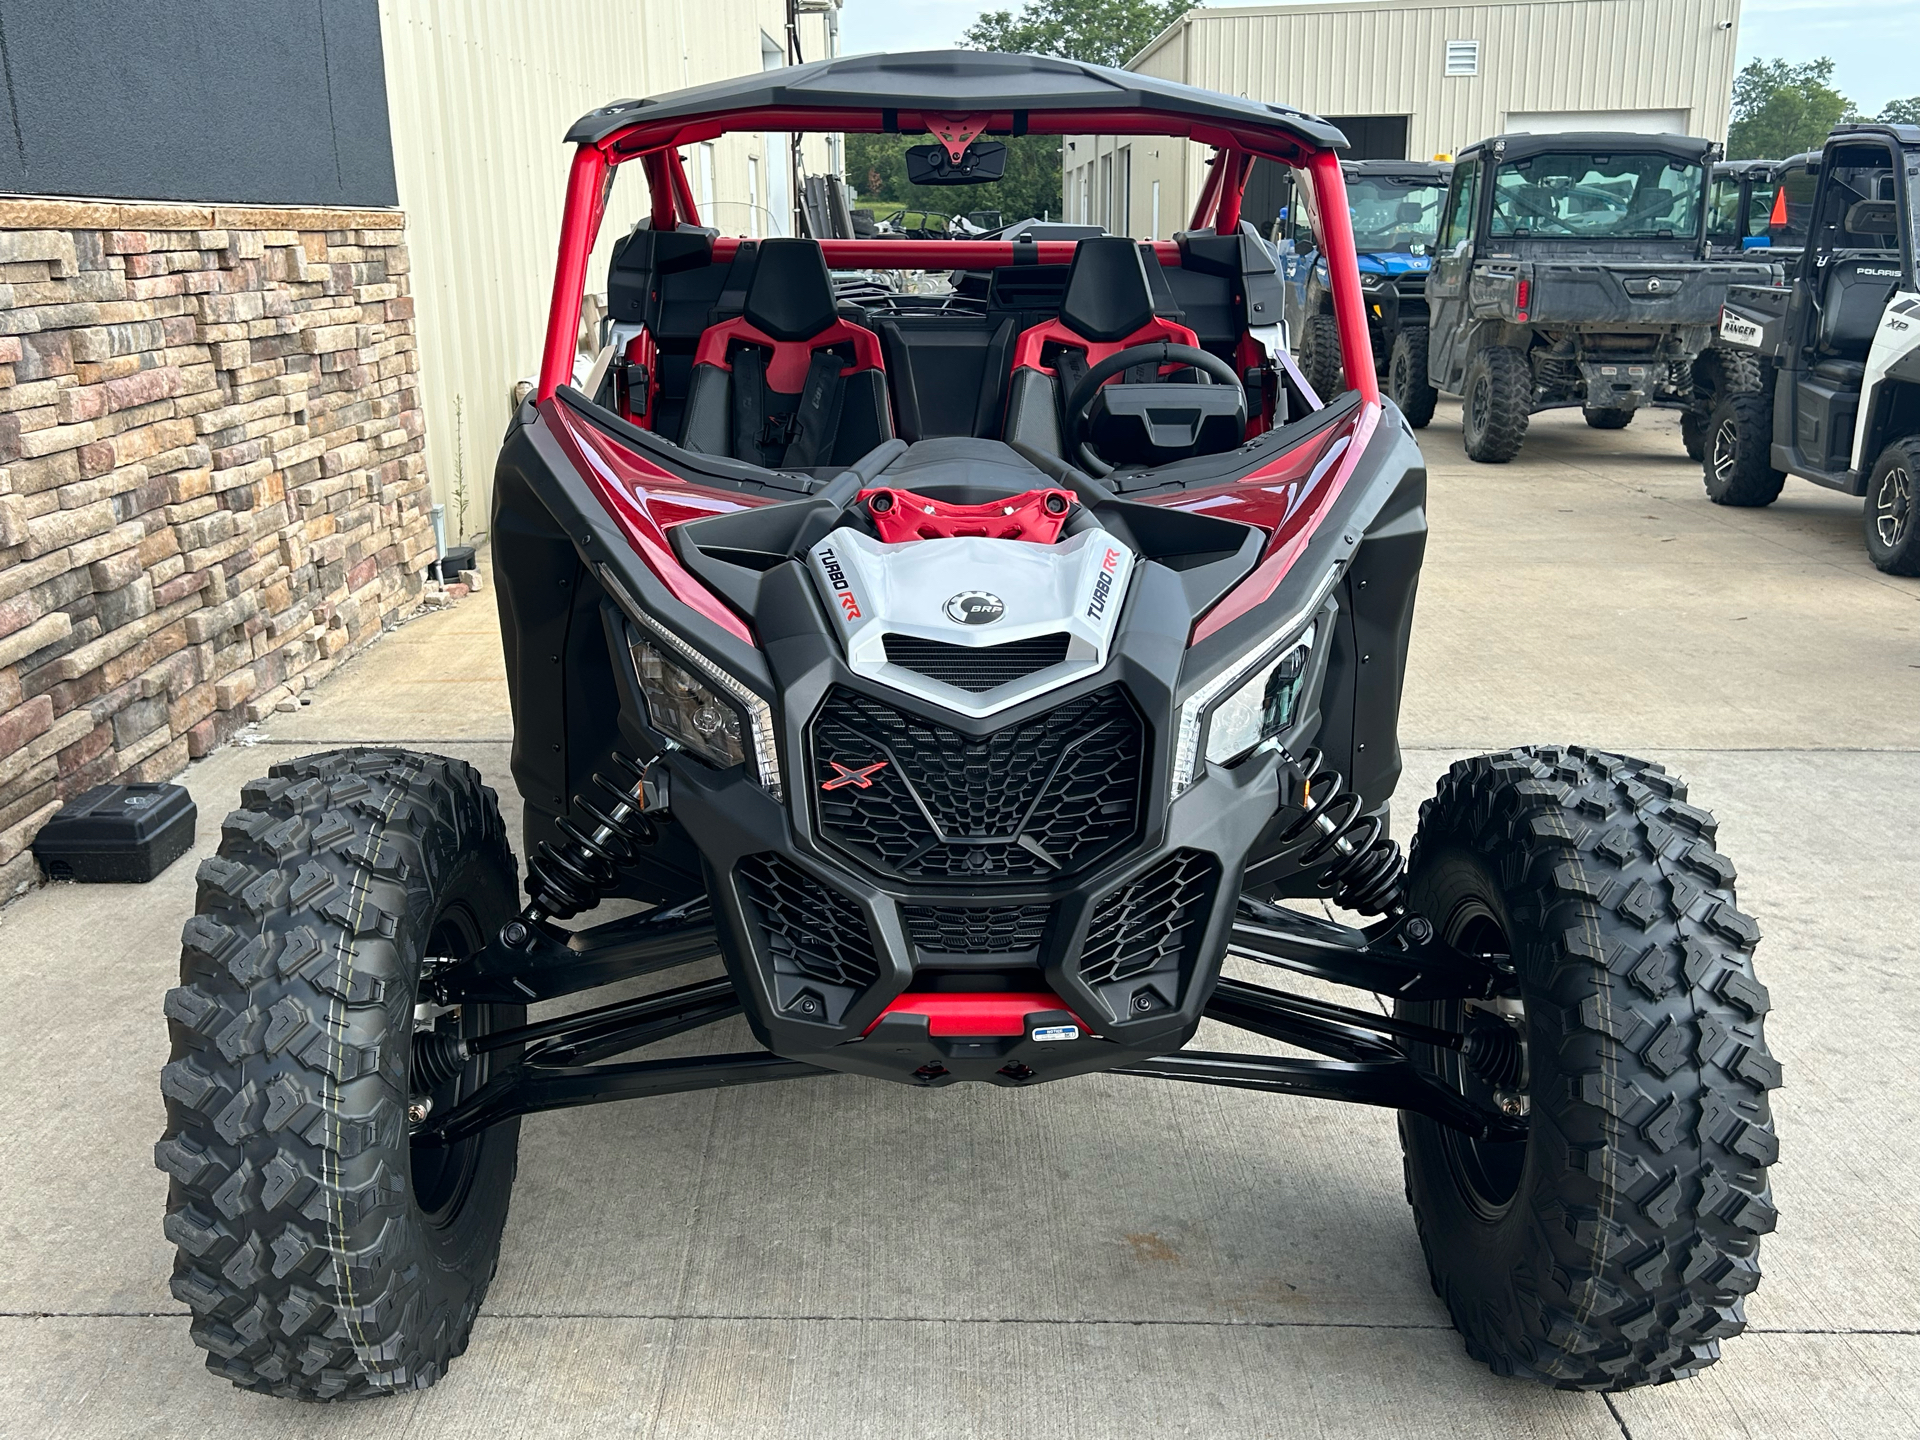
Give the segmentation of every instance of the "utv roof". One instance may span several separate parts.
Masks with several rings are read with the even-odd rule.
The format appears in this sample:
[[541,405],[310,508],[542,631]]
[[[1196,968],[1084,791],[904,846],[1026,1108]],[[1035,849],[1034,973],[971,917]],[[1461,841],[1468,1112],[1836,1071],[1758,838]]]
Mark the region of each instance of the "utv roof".
[[1460,153],[1461,160],[1488,150],[1505,160],[1518,160],[1545,153],[1661,153],[1692,162],[1705,162],[1717,146],[1705,138],[1665,134],[1647,134],[1632,132],[1576,132],[1522,132],[1491,137],[1465,147]]
[[1454,168],[1452,162],[1382,159],[1342,161],[1342,171],[1348,175],[1402,177],[1412,180],[1439,180],[1443,182],[1449,179]]
[[1718,162],[1712,167],[1715,176],[1728,175],[1741,175],[1762,178],[1777,179],[1787,171],[1797,167],[1817,167],[1820,157],[1820,151],[1798,153],[1783,159],[1750,159]]
[[646,99],[619,101],[588,113],[566,135],[568,143],[595,143],[631,125],[678,118],[694,119],[769,108],[843,109],[923,112],[952,115],[998,112],[1071,111],[1158,112],[1228,124],[1282,130],[1318,149],[1347,148],[1343,133],[1323,119],[1289,108],[1222,94],[1148,76],[1065,59],[961,50],[842,57],[752,74]]
[[1867,122],[1853,122],[1835,126],[1829,135],[1829,140],[1870,135],[1889,137],[1904,147],[1920,147],[1920,125]]

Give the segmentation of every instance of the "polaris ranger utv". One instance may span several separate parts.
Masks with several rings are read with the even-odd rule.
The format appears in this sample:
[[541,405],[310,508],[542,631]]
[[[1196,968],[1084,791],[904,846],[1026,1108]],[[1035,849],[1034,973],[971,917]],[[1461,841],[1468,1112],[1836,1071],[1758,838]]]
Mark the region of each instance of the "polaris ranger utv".
[[1867,552],[1877,568],[1896,575],[1920,575],[1920,514],[1916,514],[1916,482],[1920,480],[1920,279],[1916,275],[1916,216],[1920,216],[1920,127],[1852,123],[1834,129],[1821,155],[1810,237],[1786,287],[1737,287],[1729,291],[1719,326],[1720,343],[1761,362],[1759,393],[1724,396],[1711,421],[1710,449],[1703,463],[1706,490],[1716,504],[1763,507],[1778,497],[1788,473],[1865,499],[1864,528]]
[[[1372,348],[1377,368],[1410,425],[1421,429],[1431,420],[1436,394],[1426,382],[1426,279],[1451,165],[1432,162],[1376,160],[1343,163]],[[1332,396],[1345,388],[1328,269],[1314,239],[1319,227],[1308,188],[1294,187],[1278,247],[1285,292],[1288,332],[1307,380],[1318,394]]]
[[[1425,469],[1409,428],[1377,387],[1334,127],[1297,111],[1063,60],[944,51],[828,60],[594,111],[577,123],[543,368],[504,440],[491,525],[528,854],[525,902],[495,794],[466,763],[397,749],[344,750],[287,761],[244,790],[199,878],[162,1080],[174,1286],[213,1371],[250,1390],[320,1400],[424,1388],[465,1349],[499,1259],[522,1117],[562,1107],[765,1082],[911,1086],[931,1127],[945,1086],[1203,1084],[1395,1109],[1407,1189],[1433,1285],[1474,1354],[1498,1371],[1568,1388],[1615,1389],[1693,1374],[1740,1330],[1772,1211],[1766,996],[1712,817],[1659,765],[1595,748],[1540,744],[1457,761],[1421,807],[1407,857],[1389,834],[1399,700],[1425,535]],[[1170,240],[748,240],[703,224],[681,158],[695,140],[772,130],[904,134],[944,184],[994,172],[1007,135],[1118,133],[1210,144],[1215,156],[1188,227]],[[1316,196],[1348,391],[1318,404],[1292,379],[1249,275],[1274,278],[1240,201],[1254,157],[1299,168]],[[980,279],[943,297],[895,293],[837,305],[829,272],[959,268]],[[599,271],[594,244],[618,169],[644,174],[647,212]],[[583,386],[572,384],[582,290],[606,285],[613,330]],[[742,1015],[754,1048],[619,1056]],[[580,1007],[586,992],[719,957],[722,973]],[[1353,987],[1350,1006],[1245,980],[1255,968]],[[1185,1049],[1204,1018],[1271,1042],[1247,1054]],[[608,919],[589,913],[616,896],[651,907]],[[1321,899],[1377,919],[1360,927],[1328,919]],[[577,1008],[529,1021],[528,1006],[560,997]],[[807,1262],[860,1264],[858,1244]]]
[[1708,414],[1721,395],[1756,385],[1752,364],[1711,346],[1713,324],[1728,284],[1771,282],[1779,270],[1764,260],[1706,260],[1704,191],[1713,145],[1704,139],[1615,133],[1505,135],[1470,146],[1458,157],[1427,291],[1429,314],[1428,378],[1441,391],[1462,396],[1464,449],[1476,462],[1505,463],[1520,451],[1531,413],[1576,405],[1595,429],[1623,429],[1646,406],[1680,408],[1686,448],[1697,457]]

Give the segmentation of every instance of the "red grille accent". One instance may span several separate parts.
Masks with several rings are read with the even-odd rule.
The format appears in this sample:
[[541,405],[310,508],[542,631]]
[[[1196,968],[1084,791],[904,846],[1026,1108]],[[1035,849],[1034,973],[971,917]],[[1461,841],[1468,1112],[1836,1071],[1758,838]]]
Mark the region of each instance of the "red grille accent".
[[877,488],[861,491],[858,498],[866,506],[884,544],[926,539],[969,537],[1022,540],[1045,544],[1054,544],[1076,498],[1070,490],[1052,487],[1030,491],[1003,500],[967,505],[944,502],[901,489]]

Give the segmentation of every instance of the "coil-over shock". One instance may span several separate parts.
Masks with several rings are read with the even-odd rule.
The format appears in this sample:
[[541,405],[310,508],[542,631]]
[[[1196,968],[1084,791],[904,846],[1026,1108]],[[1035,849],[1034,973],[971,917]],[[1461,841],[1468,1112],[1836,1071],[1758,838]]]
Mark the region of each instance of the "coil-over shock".
[[1362,796],[1348,787],[1343,774],[1327,765],[1319,749],[1310,749],[1292,763],[1298,787],[1295,803],[1301,814],[1279,837],[1282,850],[1304,846],[1295,859],[1303,871],[1318,871],[1316,884],[1336,905],[1365,914],[1398,915],[1406,908],[1405,861],[1398,843],[1385,837],[1385,824],[1377,814],[1361,814]]
[[639,850],[656,842],[657,828],[648,816],[650,779],[648,767],[615,749],[610,758],[624,773],[624,783],[615,783],[594,772],[590,780],[609,798],[605,801],[574,795],[570,812],[555,820],[562,842],[541,841],[528,863],[529,903],[518,919],[528,925],[547,919],[567,919],[599,903],[622,870],[637,859]]

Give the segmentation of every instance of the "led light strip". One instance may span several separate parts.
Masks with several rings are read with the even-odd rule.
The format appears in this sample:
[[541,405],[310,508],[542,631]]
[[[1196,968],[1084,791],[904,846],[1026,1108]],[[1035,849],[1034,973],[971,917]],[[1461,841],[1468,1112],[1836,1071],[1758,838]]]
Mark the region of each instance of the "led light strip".
[[776,800],[784,800],[784,788],[778,762],[773,719],[769,704],[722,667],[683,641],[657,621],[645,614],[605,562],[598,568],[601,581],[632,620],[738,703],[747,715],[758,782]]
[[1202,685],[1181,707],[1176,737],[1172,793],[1177,797],[1195,784],[1201,735],[1207,712],[1214,702],[1283,650],[1302,628],[1311,622],[1342,572],[1343,564],[1338,562],[1331,566],[1308,600],[1249,651],[1251,658]]

